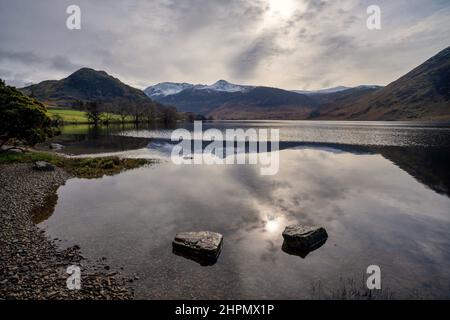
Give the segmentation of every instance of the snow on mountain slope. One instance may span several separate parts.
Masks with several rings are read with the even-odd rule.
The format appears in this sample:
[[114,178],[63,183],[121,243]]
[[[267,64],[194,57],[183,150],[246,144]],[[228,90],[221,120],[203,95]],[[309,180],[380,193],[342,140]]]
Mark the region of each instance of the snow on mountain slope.
[[220,91],[225,92],[246,92],[254,88],[255,87],[251,86],[238,85],[230,83],[224,80],[220,80],[218,81],[212,85],[200,87],[199,87],[195,89],[204,90]]
[[[181,83],[165,82],[150,86],[144,90],[145,94],[151,98],[164,97],[177,94],[187,89],[200,90],[205,90],[215,92],[248,92],[256,87],[253,86],[233,84],[224,80],[220,80],[211,85],[206,85],[198,84],[196,85],[188,83]],[[335,87],[326,89],[310,91],[304,90],[293,90],[292,92],[309,95],[316,94],[329,94],[344,91],[353,88],[342,86]],[[363,85],[356,88],[375,88],[379,86]]]
[[186,89],[194,88],[194,84],[184,83],[180,83],[164,82],[156,85],[152,86],[149,87],[144,90],[145,94],[150,97],[161,96],[166,96],[176,94]]
[[247,92],[254,88],[253,86],[236,85],[228,82],[224,80],[220,80],[215,83],[211,85],[197,85],[186,83],[180,83],[164,82],[147,88],[143,91],[150,97],[165,97],[171,95],[177,94],[184,90],[188,89],[201,90],[206,90],[224,92]]

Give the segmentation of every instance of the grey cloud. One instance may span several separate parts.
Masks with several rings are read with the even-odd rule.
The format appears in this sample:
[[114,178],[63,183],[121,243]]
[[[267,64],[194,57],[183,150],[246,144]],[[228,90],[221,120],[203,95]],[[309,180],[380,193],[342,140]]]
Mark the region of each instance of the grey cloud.
[[321,0],[308,0],[307,3],[307,10],[310,11],[319,12],[323,10],[327,4],[327,1]]
[[7,78],[11,76],[12,74],[12,72],[8,70],[0,69],[0,78]]
[[19,61],[23,63],[32,63],[30,64],[37,63],[42,63],[43,59],[35,54],[31,52],[9,52],[2,50],[0,50],[0,60],[8,60]]
[[53,56],[50,60],[50,66],[57,70],[72,71],[81,68],[81,65],[78,65],[71,62],[67,57],[58,55],[54,57]]
[[334,36],[327,36],[323,37],[321,42],[324,49],[323,51],[323,55],[325,58],[329,58],[342,56],[343,57],[348,55],[348,53],[355,49],[356,45],[354,37],[350,36],[342,35],[338,35]]
[[67,0],[0,0],[0,68],[5,76],[9,72],[9,78],[26,82],[60,78],[82,66],[105,70],[124,81],[137,86],[165,81],[183,81],[197,83],[210,83],[221,78],[236,82],[242,82],[296,89],[317,88],[324,85],[354,85],[366,83],[386,84],[448,45],[450,34],[450,2],[441,0],[427,1],[416,0],[396,1],[379,0],[383,17],[383,29],[377,33],[369,32],[365,25],[366,9],[372,2],[368,0],[327,1],[323,0],[292,0],[292,3],[303,4],[282,17],[274,17],[271,12],[273,4],[283,3],[275,0],[127,0],[114,2],[105,0],[76,0],[82,11],[82,31],[70,31],[65,28],[66,7],[74,2]]
[[262,61],[282,52],[282,50],[274,43],[275,39],[275,34],[269,34],[260,37],[256,39],[247,47],[242,52],[238,53],[236,57],[231,61],[230,66],[232,69],[235,76],[246,79],[252,76],[257,68],[259,67]]
[[2,50],[0,53],[0,61],[12,61],[27,65],[29,67],[36,65],[45,65],[52,69],[56,70],[69,71],[73,71],[82,66],[72,63],[67,57],[59,55],[48,57],[40,56],[32,52],[25,51],[23,52],[9,52]]

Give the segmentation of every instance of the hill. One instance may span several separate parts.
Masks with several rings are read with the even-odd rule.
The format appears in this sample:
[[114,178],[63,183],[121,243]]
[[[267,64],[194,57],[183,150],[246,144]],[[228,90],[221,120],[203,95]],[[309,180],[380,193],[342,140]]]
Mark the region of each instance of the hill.
[[52,80],[46,81],[20,89],[24,93],[37,99],[50,106],[55,106],[65,108],[79,109],[79,101],[84,102],[100,102],[103,106],[113,110],[120,107],[125,107],[131,110],[136,108],[143,109],[153,106],[157,108],[161,106],[157,105],[140,90],[127,85],[103,71],[98,71],[88,68],[82,68],[64,79],[60,80]]

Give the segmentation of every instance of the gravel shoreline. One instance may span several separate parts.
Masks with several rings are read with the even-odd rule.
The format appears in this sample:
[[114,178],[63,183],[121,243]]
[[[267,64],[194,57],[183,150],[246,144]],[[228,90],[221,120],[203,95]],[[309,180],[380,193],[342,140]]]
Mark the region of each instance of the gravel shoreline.
[[[103,262],[93,263],[84,259],[78,246],[71,247],[65,250],[60,250],[54,241],[46,237],[45,232],[37,227],[33,221],[35,213],[46,206],[48,196],[54,195],[55,190],[71,177],[68,173],[61,169],[56,167],[54,171],[37,171],[32,169],[32,164],[9,164],[0,166],[0,299],[115,299],[131,299],[133,295],[131,290],[126,286],[127,281],[116,272],[108,271],[110,266],[105,266]],[[81,290],[68,290],[66,283],[67,279],[70,275],[65,272],[70,265],[81,266]]]

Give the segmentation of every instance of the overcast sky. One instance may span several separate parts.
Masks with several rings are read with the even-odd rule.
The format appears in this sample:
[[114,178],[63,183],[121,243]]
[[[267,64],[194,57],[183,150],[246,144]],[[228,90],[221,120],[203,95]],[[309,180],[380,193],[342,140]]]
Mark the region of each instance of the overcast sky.
[[[363,84],[388,84],[446,47],[450,45],[450,0],[421,0],[369,1],[347,0],[338,1],[314,0],[124,0],[120,1],[102,0],[0,0],[0,77],[15,85],[51,79],[61,79],[83,66],[105,71],[129,84],[140,88],[166,81],[210,84],[219,79],[225,79],[234,83],[271,86],[289,89],[316,89],[341,85],[352,86]],[[81,30],[67,30],[66,25],[66,9],[71,3],[81,7]],[[380,5],[382,30],[368,30],[366,26],[367,7],[372,4]]]

